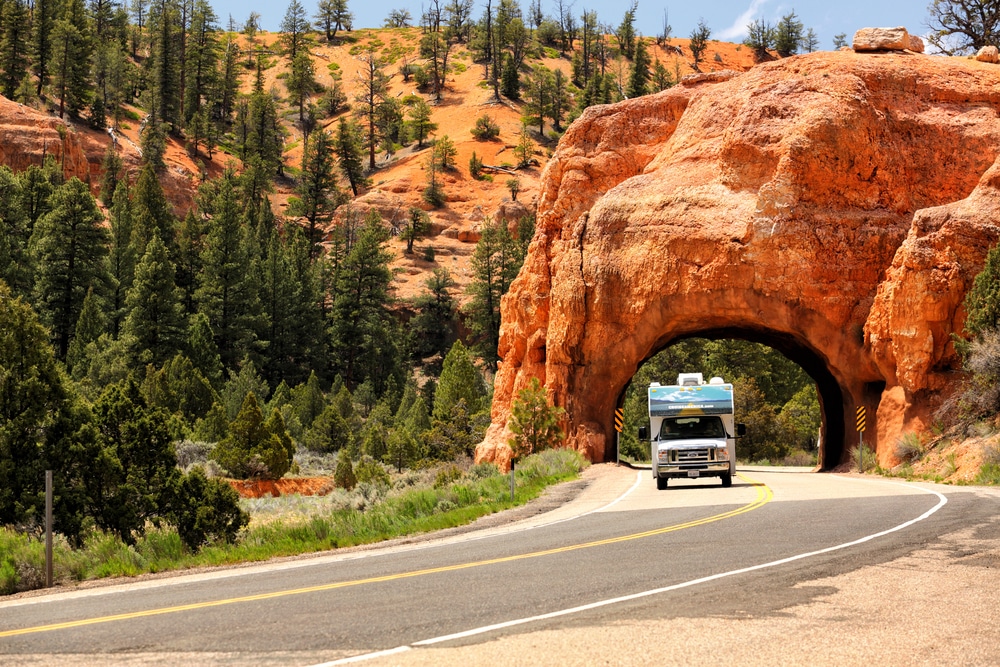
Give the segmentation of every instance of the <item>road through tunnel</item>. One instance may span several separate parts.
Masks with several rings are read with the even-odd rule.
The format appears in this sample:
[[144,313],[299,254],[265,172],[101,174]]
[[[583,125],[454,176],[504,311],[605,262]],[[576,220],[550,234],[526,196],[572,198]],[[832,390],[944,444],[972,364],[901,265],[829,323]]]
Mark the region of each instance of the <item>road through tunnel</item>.
[[[727,383],[739,378],[736,384],[745,386],[748,378],[754,378],[754,385],[762,396],[769,395],[772,405],[779,396],[776,407],[799,412],[812,411],[811,398],[818,399],[819,426],[806,445],[791,428],[785,431],[789,440],[786,451],[816,453],[820,470],[829,470],[840,464],[854,444],[848,441],[849,402],[845,398],[845,391],[820,355],[806,344],[787,334],[765,330],[732,327],[698,331],[676,337],[658,349],[640,364],[636,373],[619,394],[617,405],[625,414],[626,429],[616,440],[617,447],[609,447],[605,459],[608,463],[619,458],[642,460],[648,459],[648,443],[639,443],[635,437],[636,425],[647,425],[646,390],[648,383],[673,384],[680,372],[702,372],[707,382],[710,375],[723,375]],[[737,455],[744,459],[747,453],[737,444]],[[877,405],[879,396],[866,397]],[[792,424],[792,419],[787,414],[783,424]],[[741,342],[760,344],[756,346],[739,345]],[[728,361],[717,359],[721,355],[730,357]],[[800,414],[795,417],[801,419],[813,416]],[[737,397],[737,406],[743,402]]]

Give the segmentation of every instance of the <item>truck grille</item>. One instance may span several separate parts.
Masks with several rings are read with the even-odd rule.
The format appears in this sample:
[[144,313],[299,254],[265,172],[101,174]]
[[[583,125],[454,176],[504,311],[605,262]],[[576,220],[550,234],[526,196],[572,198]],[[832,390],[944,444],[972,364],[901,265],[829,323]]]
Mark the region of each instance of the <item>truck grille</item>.
[[700,448],[696,449],[673,450],[671,453],[671,462],[682,463],[706,462],[715,460],[715,448]]

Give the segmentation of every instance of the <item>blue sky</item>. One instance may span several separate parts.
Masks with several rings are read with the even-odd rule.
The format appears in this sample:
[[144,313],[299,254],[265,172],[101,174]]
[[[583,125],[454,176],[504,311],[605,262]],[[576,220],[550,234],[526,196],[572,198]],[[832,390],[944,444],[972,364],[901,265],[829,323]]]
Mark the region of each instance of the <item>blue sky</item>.
[[[688,37],[701,17],[712,30],[714,39],[738,42],[744,38],[746,24],[757,18],[773,23],[793,9],[807,28],[812,27],[819,37],[821,49],[831,49],[833,36],[839,33],[847,33],[849,42],[854,32],[860,27],[886,27],[902,25],[915,34],[925,34],[929,0],[845,0],[798,2],[783,0],[710,0],[706,2],[666,2],[662,0],[639,0],[636,25],[643,34],[651,36],[660,32],[665,8],[675,36]],[[266,0],[250,4],[236,0],[210,0],[224,26],[230,14],[241,25],[252,9],[261,14],[264,29],[277,30],[290,0]],[[379,27],[392,8],[406,8],[417,19],[421,11],[421,0],[349,0],[349,7],[355,18],[355,27]],[[629,0],[574,0],[574,14],[581,15],[584,9],[597,11],[601,21],[615,26],[620,22]],[[542,0],[542,10],[551,16],[556,13],[554,0]],[[310,14],[314,13],[318,0],[300,0]],[[482,15],[483,0],[476,0],[475,17]],[[526,10],[530,0],[520,0]]]

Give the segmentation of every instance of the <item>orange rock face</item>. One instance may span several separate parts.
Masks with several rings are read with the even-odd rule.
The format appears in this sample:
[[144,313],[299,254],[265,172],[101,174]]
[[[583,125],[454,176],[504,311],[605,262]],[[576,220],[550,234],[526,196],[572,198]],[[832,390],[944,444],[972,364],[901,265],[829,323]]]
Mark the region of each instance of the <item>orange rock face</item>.
[[567,443],[595,461],[613,458],[613,412],[638,366],[659,350],[685,336],[740,337],[769,344],[796,361],[817,381],[824,415],[823,466],[843,463],[856,441],[855,408],[868,407],[867,445],[876,444],[881,461],[891,462],[893,446],[902,433],[925,425],[939,393],[952,387],[959,364],[949,338],[963,326],[962,301],[990,246],[1000,238],[1000,166],[993,167],[1000,153],[1000,70],[976,61],[898,54],[827,52],[770,62],[743,74],[719,73],[691,78],[661,94],[588,110],[567,132],[543,176],[538,202],[538,227],[523,269],[503,303],[500,356],[491,426],[476,458],[508,463],[507,426],[513,397],[535,377],[543,380],[554,402],[566,409]]

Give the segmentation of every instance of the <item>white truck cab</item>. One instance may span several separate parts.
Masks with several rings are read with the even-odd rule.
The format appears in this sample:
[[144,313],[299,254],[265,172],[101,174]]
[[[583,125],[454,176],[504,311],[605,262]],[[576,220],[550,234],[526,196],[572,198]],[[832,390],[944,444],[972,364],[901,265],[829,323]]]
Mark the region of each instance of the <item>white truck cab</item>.
[[745,433],[744,424],[734,424],[733,385],[716,376],[705,384],[702,373],[683,373],[678,376],[677,385],[661,385],[655,382],[650,384],[648,391],[650,425],[639,429],[639,440],[649,439],[652,459],[652,474],[660,490],[666,489],[670,478],[720,477],[724,487],[731,486],[735,468],[735,439]]

